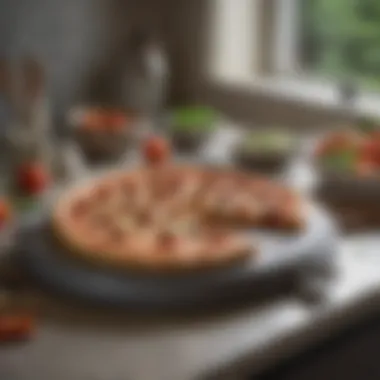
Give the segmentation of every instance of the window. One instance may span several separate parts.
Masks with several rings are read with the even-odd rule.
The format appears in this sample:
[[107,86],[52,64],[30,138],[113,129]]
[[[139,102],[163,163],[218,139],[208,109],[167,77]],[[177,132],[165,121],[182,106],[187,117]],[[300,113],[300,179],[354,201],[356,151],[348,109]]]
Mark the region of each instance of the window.
[[366,113],[380,112],[380,0],[213,0],[213,33],[211,43],[211,74],[221,79],[260,90],[274,92],[304,101],[314,101],[331,106],[341,106],[344,99],[350,97],[354,98],[359,109]]
[[333,78],[344,81],[352,81],[361,87],[371,90],[380,90],[380,0],[308,0],[300,2],[302,18],[302,56],[305,69],[318,76]]
[[257,65],[255,62],[256,55],[252,53],[258,50],[258,41],[256,37],[257,32],[255,26],[259,15],[257,7],[258,2],[250,0],[238,0],[234,1],[228,0],[213,0],[212,12],[211,14],[212,18],[213,32],[211,37],[210,50],[211,55],[210,60],[211,63],[210,68],[211,73],[220,76],[244,76],[253,75],[257,70]]

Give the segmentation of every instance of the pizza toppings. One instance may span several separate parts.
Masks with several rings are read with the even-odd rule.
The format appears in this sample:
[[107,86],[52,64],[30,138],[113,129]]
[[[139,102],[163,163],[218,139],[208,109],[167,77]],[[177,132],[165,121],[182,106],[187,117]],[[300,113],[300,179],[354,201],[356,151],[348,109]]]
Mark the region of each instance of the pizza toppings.
[[110,226],[109,227],[109,232],[108,230],[111,239],[115,242],[117,243],[123,240],[126,236],[126,232],[119,226],[115,224]]
[[161,231],[157,236],[158,243],[161,248],[170,249],[174,247],[178,240],[178,235],[174,233],[175,232],[168,230],[164,230],[166,231]]
[[78,199],[73,205],[71,210],[74,217],[77,218],[84,216],[89,210],[90,208],[90,202],[89,204],[88,200],[82,199]]
[[199,221],[197,217],[193,214],[186,214],[188,215],[179,216],[177,221],[172,225],[172,229],[179,234],[187,235],[188,236],[192,236],[196,235],[199,230]]
[[136,211],[138,214],[141,210],[145,210],[149,207],[150,201],[150,194],[148,189],[147,186],[141,186],[141,187],[136,194],[131,203],[133,207]]
[[124,217],[123,217],[116,221],[117,226],[123,230],[124,232],[129,233],[133,231],[136,227],[135,221],[130,217],[128,216]]
[[227,229],[219,227],[214,227],[212,228],[208,228],[206,231],[206,241],[207,239],[209,245],[215,249],[215,248],[219,248],[228,242],[230,233]]
[[142,210],[138,213],[137,217],[137,221],[139,225],[144,227],[148,226],[153,223],[154,219],[154,213],[149,210]]
[[237,185],[232,178],[225,178],[227,179],[222,179],[215,183],[215,191],[216,191],[220,194],[226,196],[233,194],[235,192]]
[[130,178],[126,178],[122,180],[121,184],[121,188],[123,193],[128,196],[132,196],[137,189],[137,183]]
[[105,228],[110,225],[110,224],[112,221],[112,216],[107,214],[103,212],[93,214],[91,220],[91,224],[95,227]]
[[94,195],[96,200],[99,201],[104,201],[109,200],[112,194],[112,188],[108,185],[99,185],[95,190]]
[[237,218],[241,218],[243,222],[244,221],[248,220],[253,217],[254,217],[254,213],[252,209],[248,208],[246,204],[241,203],[236,205],[235,211]]
[[118,212],[123,215],[128,215],[134,212],[133,203],[129,200],[124,200],[126,199],[122,200],[118,206]]

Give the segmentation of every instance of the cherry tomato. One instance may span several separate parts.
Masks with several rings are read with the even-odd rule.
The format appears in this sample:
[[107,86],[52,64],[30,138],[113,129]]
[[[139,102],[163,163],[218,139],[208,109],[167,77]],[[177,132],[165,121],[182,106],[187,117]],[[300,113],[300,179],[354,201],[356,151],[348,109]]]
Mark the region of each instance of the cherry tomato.
[[12,215],[12,208],[9,202],[5,199],[0,199],[0,227],[1,227],[5,224],[11,219]]
[[90,130],[95,130],[100,129],[102,125],[101,114],[99,110],[95,109],[86,112],[83,118],[82,124],[83,128]]
[[167,161],[170,155],[170,148],[168,143],[166,139],[160,137],[151,137],[147,139],[143,145],[143,153],[145,160],[149,163],[154,164],[158,164],[163,163]]
[[380,132],[379,130],[375,130],[369,133],[370,138],[378,140],[380,140]]
[[126,117],[123,112],[119,112],[115,111],[117,112],[113,112],[106,116],[107,122],[108,125],[113,129],[119,129],[123,127],[125,125],[126,121]]
[[35,162],[27,163],[22,165],[17,169],[16,176],[16,182],[19,189],[23,192],[30,195],[34,195],[39,193],[43,191],[47,186],[49,182],[49,177],[46,169],[41,163]]
[[315,152],[316,156],[322,156],[326,154],[338,151],[344,149],[348,149],[357,148],[361,145],[363,141],[362,136],[354,132],[336,132],[338,133],[333,133],[320,142]]
[[379,170],[378,169],[377,165],[370,161],[363,160],[359,160],[356,165],[356,171],[357,175],[366,177],[367,176],[371,176],[377,172]]
[[33,317],[29,315],[17,314],[7,314],[5,315],[0,315],[0,341],[8,341],[24,339],[31,337],[35,330],[35,321]]
[[83,128],[90,130],[108,131],[115,132],[119,131],[125,126],[126,122],[126,116],[123,112],[116,110],[105,109],[105,110],[94,108],[86,112],[83,118],[82,124]]
[[366,162],[371,162],[376,165],[380,165],[380,139],[376,139],[370,138],[361,146],[360,153],[360,159]]

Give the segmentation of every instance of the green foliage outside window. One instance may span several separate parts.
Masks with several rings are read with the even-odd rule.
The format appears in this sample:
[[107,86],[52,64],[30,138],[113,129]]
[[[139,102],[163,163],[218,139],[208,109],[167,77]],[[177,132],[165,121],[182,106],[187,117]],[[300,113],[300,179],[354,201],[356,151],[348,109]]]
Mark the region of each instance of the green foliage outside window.
[[344,81],[350,80],[369,89],[380,90],[380,0],[301,0],[303,15],[303,26],[302,30],[304,59],[307,69],[320,76],[330,77]]

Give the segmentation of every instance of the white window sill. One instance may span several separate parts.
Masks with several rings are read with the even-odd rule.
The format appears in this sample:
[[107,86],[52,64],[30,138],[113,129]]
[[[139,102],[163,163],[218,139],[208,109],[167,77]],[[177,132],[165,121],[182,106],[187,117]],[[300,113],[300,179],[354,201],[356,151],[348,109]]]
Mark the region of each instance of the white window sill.
[[[276,99],[282,99],[307,106],[319,107],[333,111],[344,111],[345,109],[341,101],[337,88],[333,85],[327,82],[318,82],[300,78],[272,77],[274,78],[256,78],[253,76],[239,75],[212,75],[212,82],[218,85],[234,89],[240,89],[250,92],[254,95],[258,95],[271,96]],[[375,117],[380,118],[380,94],[365,93],[358,95],[350,110],[361,116]]]

